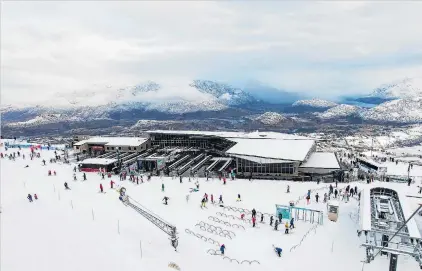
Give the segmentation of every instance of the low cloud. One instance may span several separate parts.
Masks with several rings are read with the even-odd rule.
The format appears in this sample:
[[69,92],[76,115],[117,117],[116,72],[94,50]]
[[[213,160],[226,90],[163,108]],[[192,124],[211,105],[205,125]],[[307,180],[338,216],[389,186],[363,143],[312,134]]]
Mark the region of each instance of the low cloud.
[[57,95],[89,90],[93,85],[123,87],[153,80],[164,85],[161,95],[195,97],[187,82],[197,78],[216,80],[258,80],[277,88],[310,93],[323,97],[367,92],[381,84],[405,77],[422,75],[422,27],[422,2],[357,2],[236,2],[58,2],[3,2],[1,12],[1,104],[42,103]]

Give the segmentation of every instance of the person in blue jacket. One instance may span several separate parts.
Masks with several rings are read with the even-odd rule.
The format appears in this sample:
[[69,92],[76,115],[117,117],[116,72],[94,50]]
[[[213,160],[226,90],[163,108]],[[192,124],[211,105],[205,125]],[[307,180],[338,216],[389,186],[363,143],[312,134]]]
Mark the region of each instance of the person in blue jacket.
[[224,255],[225,247],[225,246],[223,243],[220,247],[220,251],[222,255]]
[[292,217],[290,221],[290,229],[295,228],[294,223],[294,218]]
[[273,248],[275,252],[276,252],[279,257],[281,257],[282,249],[278,247],[275,247],[273,244]]

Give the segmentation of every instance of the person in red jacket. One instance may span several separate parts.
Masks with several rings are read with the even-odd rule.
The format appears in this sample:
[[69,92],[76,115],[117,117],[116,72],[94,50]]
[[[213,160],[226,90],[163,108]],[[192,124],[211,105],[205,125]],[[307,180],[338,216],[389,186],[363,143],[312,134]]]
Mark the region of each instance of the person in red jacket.
[[114,183],[112,179],[110,182],[110,186],[112,190],[113,188]]
[[38,200],[38,198],[37,194],[34,194],[34,199],[37,200]]
[[254,215],[252,218],[252,223],[254,228],[256,224],[256,219]]
[[101,183],[100,184],[100,192],[103,193],[103,187]]

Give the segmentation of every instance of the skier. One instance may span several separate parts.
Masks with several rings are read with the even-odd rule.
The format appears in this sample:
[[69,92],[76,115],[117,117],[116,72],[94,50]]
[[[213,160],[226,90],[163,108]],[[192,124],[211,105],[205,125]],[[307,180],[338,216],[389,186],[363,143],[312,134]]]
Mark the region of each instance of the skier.
[[214,204],[214,198],[212,193],[211,196],[211,203]]
[[46,162],[43,158],[43,162],[42,160],[44,167],[46,164]]
[[189,202],[189,194],[187,194],[186,197],[186,202]]
[[208,194],[206,193],[204,194],[205,202],[208,202]]
[[55,177],[56,175],[56,171],[54,169],[53,173]]
[[106,178],[105,177],[105,174],[104,173],[100,174],[102,175],[102,179]]
[[136,180],[136,184],[139,185],[139,177],[137,175]]
[[263,223],[265,223],[263,221],[264,217],[262,213],[261,215],[261,219],[260,222]]
[[223,184],[226,185],[226,177],[223,177]]
[[182,176],[178,177],[180,178],[180,183],[184,183],[182,181]]
[[287,191],[285,192],[290,193],[290,185],[287,185]]
[[270,218],[270,225],[271,227],[274,219],[272,215]]
[[291,230],[293,228],[295,228],[294,223],[294,218],[292,217],[290,221],[290,226]]
[[225,246],[223,243],[220,247],[220,251],[223,256],[225,251]]
[[207,207],[205,205],[206,201],[205,196],[201,201],[201,208]]
[[77,178],[75,173],[73,173],[73,177],[74,181],[77,181]]
[[113,189],[113,188],[114,183],[112,179],[110,182],[110,188]]
[[169,199],[166,195],[163,199],[165,205],[168,205],[168,201]]
[[319,196],[318,192],[315,196],[317,204],[319,201]]
[[51,176],[51,170],[48,170],[48,176]]
[[34,199],[37,200],[38,200],[38,198],[37,194],[34,194]]
[[275,230],[277,231],[278,229],[279,221],[277,220],[275,220],[274,229]]
[[86,175],[86,173],[83,173],[83,178],[85,182],[87,180]]
[[162,188],[162,192],[164,192],[165,188],[164,183],[162,183],[162,187],[160,188]]
[[100,182],[100,192],[103,193],[103,186]]
[[253,227],[255,227],[256,223],[256,219],[253,215],[252,220]]
[[282,213],[279,213],[278,217],[279,221],[280,224],[282,221]]
[[243,212],[241,215],[241,220],[243,220],[245,216],[245,214]]
[[222,195],[220,195],[219,198],[219,204],[224,204]]
[[76,172],[76,166],[74,166],[73,171]]
[[275,252],[276,252],[279,257],[281,257],[282,249],[278,247],[275,247],[273,244],[273,248]]
[[337,188],[336,190],[335,188],[334,193],[335,198],[337,198],[338,192]]
[[289,232],[289,224],[286,220],[285,227],[285,234],[288,234]]
[[253,207],[252,212],[252,217],[255,217],[256,215],[256,211]]
[[32,197],[31,193],[30,195],[29,193],[27,197],[29,201],[29,202],[33,202]]
[[239,193],[236,201],[241,201],[241,197]]
[[324,193],[324,197],[323,202],[326,203],[327,201],[327,193]]
[[64,184],[64,186],[66,190],[70,190],[70,187],[69,189],[68,185],[66,181]]

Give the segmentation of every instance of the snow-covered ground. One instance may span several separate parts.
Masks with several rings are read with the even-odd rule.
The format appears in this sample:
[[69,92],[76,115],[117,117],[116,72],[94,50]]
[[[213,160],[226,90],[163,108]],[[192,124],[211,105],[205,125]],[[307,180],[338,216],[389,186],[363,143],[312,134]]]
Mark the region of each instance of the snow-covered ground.
[[[168,263],[176,263],[182,271],[193,270],[299,270],[350,271],[361,270],[365,252],[356,233],[357,200],[353,199],[348,203],[341,202],[338,222],[330,222],[324,213],[324,224],[309,232],[301,245],[291,251],[292,247],[300,243],[303,237],[315,224],[296,220],[296,227],[291,234],[285,235],[282,224],[276,232],[268,224],[268,217],[254,228],[248,223],[218,216],[217,212],[239,216],[241,214],[208,204],[206,209],[200,209],[200,201],[204,193],[213,194],[215,199],[222,195],[226,205],[257,210],[262,212],[275,213],[275,204],[286,204],[306,194],[307,190],[324,188],[324,184],[255,180],[251,182],[244,180],[228,181],[227,186],[216,180],[207,181],[200,179],[200,192],[192,193],[187,192],[195,185],[186,179],[181,185],[177,179],[153,177],[151,181],[138,185],[125,181],[121,182],[115,177],[111,178],[118,184],[127,188],[127,194],[140,203],[176,226],[179,233],[179,245],[177,253],[171,246],[167,235],[131,208],[123,205],[118,199],[118,193],[109,186],[110,179],[102,180],[96,173],[87,173],[87,181],[81,181],[81,173],[77,173],[79,181],[72,181],[73,165],[49,164],[42,166],[42,159],[48,160],[55,154],[51,151],[41,151],[41,158],[29,159],[28,150],[22,150],[27,155],[25,160],[18,156],[15,162],[5,158],[1,160],[1,260],[0,271],[38,270],[70,270],[171,270]],[[218,250],[217,246],[186,233],[185,228],[226,245],[226,257],[239,260],[258,260],[260,265],[239,264],[207,253],[209,249]],[[202,230],[195,225],[201,221],[233,231],[235,235],[231,240]],[[364,266],[365,271],[388,269],[388,258],[378,257],[375,261]],[[399,270],[416,270],[417,263],[409,257],[399,256]],[[210,215],[234,223],[241,223],[246,230],[223,226],[208,219]],[[325,190],[313,191],[312,203],[306,207],[325,211],[325,204],[315,202],[314,197],[316,191],[322,196]],[[272,249],[272,244],[283,248],[283,255],[279,259]],[[40,199],[30,204],[26,198],[28,193],[37,194]],[[47,176],[47,170],[57,170],[57,176]],[[169,196],[169,205],[161,204],[164,196]],[[104,185],[106,193],[99,193],[99,183]],[[64,191],[64,182],[68,182],[71,190]],[[291,193],[285,193],[287,184],[291,185]],[[242,202],[236,202],[237,194],[241,194]],[[296,205],[305,207],[304,199]],[[165,192],[161,191],[161,183],[165,183]],[[17,152],[17,149],[9,149],[6,153]],[[408,189],[416,191],[415,184]],[[362,188],[364,184],[352,184]],[[189,193],[191,199],[185,201]]]

